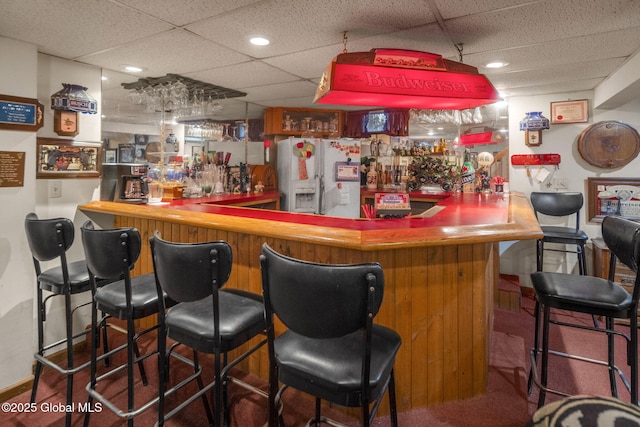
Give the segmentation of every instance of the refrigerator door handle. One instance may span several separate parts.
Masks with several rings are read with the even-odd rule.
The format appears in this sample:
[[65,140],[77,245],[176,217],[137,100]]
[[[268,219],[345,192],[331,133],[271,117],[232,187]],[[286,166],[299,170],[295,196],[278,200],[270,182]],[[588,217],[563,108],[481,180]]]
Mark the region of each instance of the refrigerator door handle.
[[317,213],[323,215],[325,214],[323,205],[324,203],[324,192],[325,186],[324,181],[324,177],[325,176],[321,175],[318,179],[318,209]]

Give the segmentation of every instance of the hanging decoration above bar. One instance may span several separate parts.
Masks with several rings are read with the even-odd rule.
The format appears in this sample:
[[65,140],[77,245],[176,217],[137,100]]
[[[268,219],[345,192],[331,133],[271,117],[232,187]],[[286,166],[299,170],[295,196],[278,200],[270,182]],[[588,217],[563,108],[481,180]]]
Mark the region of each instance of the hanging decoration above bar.
[[501,101],[498,93],[486,76],[479,74],[477,68],[458,62],[448,60],[437,54],[409,50],[389,49],[373,49],[367,52],[343,53],[335,57],[326,70],[317,89],[314,102],[318,104],[351,105],[375,107],[422,108],[461,110]]
[[97,114],[97,101],[90,95],[86,91],[88,88],[81,85],[62,83],[63,89],[55,93],[51,97],[51,109],[55,110],[79,112],[87,114]]
[[215,85],[175,74],[168,74],[162,77],[155,77],[139,78],[136,82],[128,83],[121,83],[125,89],[145,90],[143,89],[167,86],[179,82],[184,85],[188,93],[192,94],[196,91],[200,91],[204,97],[212,97],[216,99],[224,99],[242,97],[248,95],[243,92]]

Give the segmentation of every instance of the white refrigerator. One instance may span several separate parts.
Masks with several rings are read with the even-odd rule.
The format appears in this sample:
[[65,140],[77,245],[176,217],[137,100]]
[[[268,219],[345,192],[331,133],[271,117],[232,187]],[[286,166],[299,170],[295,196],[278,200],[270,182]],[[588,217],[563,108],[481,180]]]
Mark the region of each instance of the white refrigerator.
[[283,194],[282,209],[291,212],[299,212],[357,219],[360,215],[360,139],[351,139],[289,138],[278,142],[278,156],[277,163],[279,190]]

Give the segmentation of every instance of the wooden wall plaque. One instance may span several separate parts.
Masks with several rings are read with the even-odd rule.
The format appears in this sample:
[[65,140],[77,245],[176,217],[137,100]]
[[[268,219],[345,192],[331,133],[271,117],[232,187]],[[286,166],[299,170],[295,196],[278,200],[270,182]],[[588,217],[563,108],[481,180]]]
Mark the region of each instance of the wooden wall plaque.
[[0,151],[0,187],[20,187],[24,186],[25,162],[25,152],[20,152]]
[[43,105],[36,99],[17,97],[0,94],[0,129],[10,130],[27,131],[35,132],[43,126],[44,120]]
[[586,128],[580,135],[578,141],[578,150],[582,158],[590,164],[598,167],[611,169],[621,167],[627,164],[637,157],[640,152],[640,136],[636,129],[624,123],[616,121],[603,121],[594,124]]

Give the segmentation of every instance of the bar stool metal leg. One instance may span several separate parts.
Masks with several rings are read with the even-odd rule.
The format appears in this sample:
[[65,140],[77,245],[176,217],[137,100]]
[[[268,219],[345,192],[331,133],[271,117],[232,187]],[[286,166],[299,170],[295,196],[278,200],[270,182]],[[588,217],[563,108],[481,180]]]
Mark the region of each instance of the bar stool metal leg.
[[[613,396],[617,398],[618,396],[616,377],[615,364],[615,358],[614,335],[610,333],[607,333],[608,351],[608,368],[609,372],[610,384],[611,391]],[[614,326],[614,322],[612,318],[606,318],[605,324],[608,330],[613,330]]]
[[[37,293],[37,325],[38,333],[37,339],[38,341],[37,346],[39,354],[42,354],[44,339],[43,323],[45,318],[42,290],[38,288]],[[30,403],[35,403],[38,385],[43,365],[36,357],[36,363],[32,387],[32,391],[30,399]]]
[[537,369],[538,354],[540,353],[539,339],[540,325],[540,305],[537,299],[535,303],[534,314],[534,343],[533,347],[531,351],[531,367],[529,372],[528,381],[528,394],[531,394],[533,390],[534,380],[534,370]]
[[638,401],[638,320],[637,316],[632,316],[630,320],[630,332],[629,330],[630,341],[628,344],[628,348],[627,361],[630,366],[631,398],[631,402],[635,404],[640,404]]
[[543,327],[542,348],[541,377],[540,381],[542,385],[540,389],[538,401],[538,408],[542,407],[544,404],[546,396],[546,391],[548,376],[548,367],[549,345],[549,331],[550,309],[547,305],[542,308],[543,314]]

